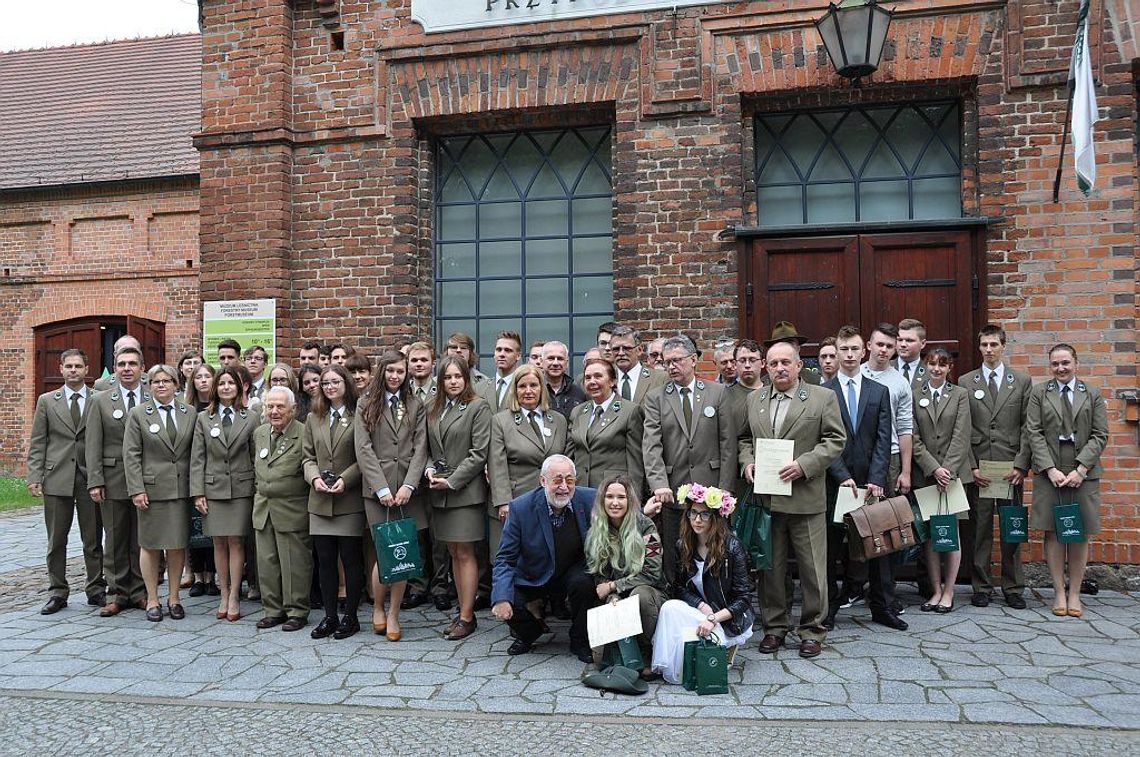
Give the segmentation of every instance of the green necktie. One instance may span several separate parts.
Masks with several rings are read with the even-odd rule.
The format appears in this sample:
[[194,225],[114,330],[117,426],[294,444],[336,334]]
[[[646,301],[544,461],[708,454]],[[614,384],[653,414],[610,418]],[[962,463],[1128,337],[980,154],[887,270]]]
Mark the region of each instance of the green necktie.
[[167,436],[172,444],[175,442],[177,435],[177,430],[173,416],[173,407],[170,405],[164,405],[160,407],[165,413],[165,427]]
[[233,425],[232,410],[231,408],[226,408],[224,414],[222,422],[223,436],[224,440],[228,442],[229,433]]
[[536,436],[545,449],[545,443],[544,438],[534,412],[529,412],[529,422]]
[[680,390],[683,414],[686,424],[686,429],[691,429],[693,420],[692,415],[692,407],[689,396],[690,389],[686,387]]
[[630,379],[627,373],[623,378],[621,390],[621,397],[626,400],[631,400],[632,396]]
[[71,394],[70,403],[70,414],[73,425],[74,428],[78,429],[81,419],[81,413],[79,405],[79,393],[78,392]]
[[1062,410],[1061,414],[1062,420],[1062,435],[1072,439],[1074,435],[1074,420],[1070,396],[1071,388],[1066,384],[1061,391],[1061,402]]
[[996,400],[999,392],[998,385],[996,379],[996,372],[991,371],[989,376],[988,387],[992,399]]

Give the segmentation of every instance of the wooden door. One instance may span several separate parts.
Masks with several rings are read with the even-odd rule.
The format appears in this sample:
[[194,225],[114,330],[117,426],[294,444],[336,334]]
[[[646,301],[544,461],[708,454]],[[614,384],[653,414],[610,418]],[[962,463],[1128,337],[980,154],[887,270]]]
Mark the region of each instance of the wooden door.
[[36,395],[57,389],[63,385],[63,379],[59,372],[60,356],[64,350],[74,348],[82,349],[88,357],[88,383],[92,383],[99,377],[99,367],[102,363],[101,325],[98,320],[80,319],[44,325],[35,330],[34,349],[35,391]]
[[143,350],[144,365],[148,367],[161,363],[168,363],[166,356],[164,331],[166,326],[162,323],[132,316],[127,316],[127,333],[139,340]]

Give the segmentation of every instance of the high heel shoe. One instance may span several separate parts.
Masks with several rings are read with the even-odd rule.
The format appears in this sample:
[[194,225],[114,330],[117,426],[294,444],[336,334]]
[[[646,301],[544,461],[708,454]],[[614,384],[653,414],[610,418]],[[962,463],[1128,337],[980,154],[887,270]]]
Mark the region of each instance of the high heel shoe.
[[227,613],[226,618],[230,623],[235,622],[241,619],[242,615],[238,611],[233,613]]
[[399,629],[394,631],[388,631],[385,635],[388,641],[393,642],[397,642],[401,640],[402,636],[402,633]]
[[219,620],[225,619],[227,616],[227,611],[220,609],[216,611],[216,618]]
[[1059,617],[1064,617],[1068,615],[1068,611],[1067,607],[1052,607],[1052,614]]
[[1080,618],[1083,614],[1083,610],[1079,608],[1067,608],[1067,616],[1076,618]]
[[374,620],[372,623],[372,629],[376,635],[386,635],[387,631],[386,618],[384,623],[376,623]]

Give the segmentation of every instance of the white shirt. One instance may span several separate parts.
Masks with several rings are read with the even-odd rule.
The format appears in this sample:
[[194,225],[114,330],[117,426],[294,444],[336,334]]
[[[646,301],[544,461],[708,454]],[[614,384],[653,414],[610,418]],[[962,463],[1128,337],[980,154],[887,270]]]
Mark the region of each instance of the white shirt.
[[[863,376],[862,372],[857,372],[855,376],[848,376],[842,373],[838,373],[836,377],[839,382],[845,404],[847,399],[847,389],[849,383],[853,383],[854,387],[856,406],[857,408],[861,395],[861,384]],[[858,419],[852,418],[852,422]]]
[[133,395],[135,400],[134,405],[136,406],[140,405],[142,401],[141,384],[132,389],[121,388],[123,403],[125,407],[131,407],[129,397]]
[[982,367],[982,372],[983,382],[988,385],[991,373],[995,376],[996,384],[1000,389],[1004,375],[1004,363],[999,363],[997,367],[992,370],[984,365]]
[[871,368],[869,363],[863,363],[860,370],[864,376],[883,385],[888,389],[893,418],[891,454],[899,454],[900,448],[898,439],[900,435],[913,434],[914,423],[913,418],[913,398],[911,385],[893,365],[889,365],[886,370],[876,371]]
[[[899,358],[897,368],[901,375],[903,374],[904,366],[909,365],[909,376],[911,381],[913,381],[918,373],[921,362],[921,356],[913,361],[909,362]],[[904,374],[904,380],[906,377]]]
[[617,374],[617,382],[615,386],[615,392],[620,395],[622,386],[626,376],[629,378],[630,394],[631,399],[636,396],[637,388],[640,377],[641,370],[641,366],[638,362],[628,374],[623,373],[620,368],[616,368]]
[[345,406],[342,405],[338,407],[331,407],[329,414],[329,425],[331,429],[336,421],[334,418],[333,413],[337,413],[340,419],[343,419],[345,414]]
[[536,408],[535,410],[531,411],[523,409],[524,420],[529,423],[531,418],[538,424],[541,436],[545,436],[545,426],[542,411]]
[[[514,371],[504,376],[495,375],[494,384],[496,392],[497,402],[501,405],[512,380]],[[500,381],[502,381],[501,388],[500,387]]]
[[[1066,383],[1058,383],[1057,387],[1063,401],[1067,398],[1071,409],[1075,398],[1076,386],[1076,380],[1075,377]],[[1072,435],[1068,435],[1060,434],[1058,437],[1059,441],[1071,442],[1076,440]],[[1067,393],[1062,390],[1068,385],[1069,389]]]
[[[597,408],[601,407],[603,410],[603,414],[615,400],[618,395],[616,392],[611,392],[607,400],[600,404],[594,403],[592,404],[591,411],[596,417]],[[591,418],[590,425],[594,423],[594,418]]]
[[84,411],[88,395],[88,388],[85,386],[76,392],[65,387],[65,399],[69,406],[69,408],[73,396],[79,396],[79,409],[81,416]]

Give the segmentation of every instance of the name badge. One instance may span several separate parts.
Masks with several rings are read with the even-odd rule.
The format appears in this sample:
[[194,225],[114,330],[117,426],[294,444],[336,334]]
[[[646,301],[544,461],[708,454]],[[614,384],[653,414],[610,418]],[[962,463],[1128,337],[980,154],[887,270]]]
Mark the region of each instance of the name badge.
[[112,414],[114,419],[122,419],[124,416],[124,412],[120,409],[115,409]]
[[975,399],[981,400],[985,398],[986,393],[980,389],[974,392]]
[[931,401],[927,398],[923,398],[919,400],[919,406],[924,408],[929,406]]
[[715,408],[711,406],[706,406],[703,410],[703,415],[708,418],[711,418],[715,416],[716,412]]
[[218,438],[221,434],[221,430],[217,427],[213,427],[210,431],[210,436],[214,438]]
[[264,448],[260,450],[259,455],[260,458],[263,459],[267,458],[269,453],[269,449]]
[[160,428],[159,424],[155,423],[151,423],[149,427],[149,432],[153,434],[157,434],[159,432]]

